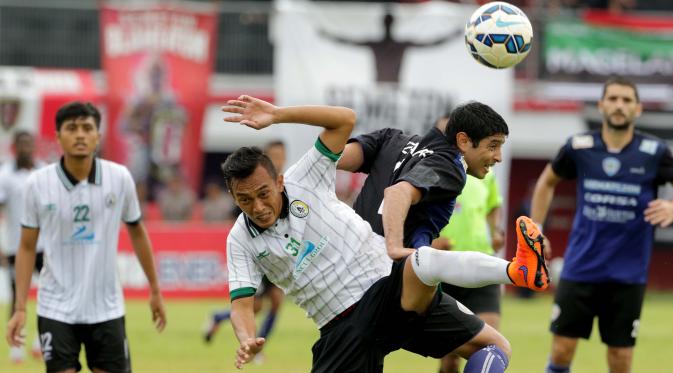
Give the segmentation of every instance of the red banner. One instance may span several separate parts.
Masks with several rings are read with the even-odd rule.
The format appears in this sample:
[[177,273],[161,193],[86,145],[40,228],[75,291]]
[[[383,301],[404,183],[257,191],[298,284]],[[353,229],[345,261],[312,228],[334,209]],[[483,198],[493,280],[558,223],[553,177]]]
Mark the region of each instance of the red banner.
[[[213,225],[198,223],[188,223],[174,224],[155,222],[147,222],[146,227],[153,246],[154,257],[162,293],[166,297],[187,298],[210,297],[228,297],[228,275],[226,261],[226,241],[230,227],[219,224]],[[119,244],[118,268],[125,296],[145,296],[148,292],[147,281],[134,252],[126,229],[122,229]]]
[[106,4],[101,8],[101,38],[103,66],[107,79],[107,107],[110,126],[106,134],[104,153],[107,158],[127,165],[139,185],[145,185],[150,196],[154,195],[156,188],[175,175],[183,177],[196,189],[201,178],[202,156],[200,145],[202,119],[208,92],[208,83],[213,67],[217,16],[211,4],[180,4],[147,6]]

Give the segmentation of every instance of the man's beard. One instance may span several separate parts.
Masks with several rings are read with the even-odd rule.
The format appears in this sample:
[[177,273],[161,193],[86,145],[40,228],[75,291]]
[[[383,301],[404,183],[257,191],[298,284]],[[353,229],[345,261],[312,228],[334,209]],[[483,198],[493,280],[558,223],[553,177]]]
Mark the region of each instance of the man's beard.
[[607,118],[606,119],[606,123],[609,129],[615,131],[626,131],[630,129],[633,125],[634,123],[633,121],[627,122],[620,124],[615,124],[611,121],[609,117]]

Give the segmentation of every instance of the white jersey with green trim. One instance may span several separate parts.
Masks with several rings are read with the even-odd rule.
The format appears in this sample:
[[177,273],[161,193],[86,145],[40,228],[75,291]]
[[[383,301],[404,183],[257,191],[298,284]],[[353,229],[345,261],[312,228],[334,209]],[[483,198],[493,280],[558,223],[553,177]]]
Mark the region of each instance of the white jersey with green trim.
[[336,160],[340,157],[332,153],[318,140],[314,146],[284,174],[285,186],[283,211],[276,224],[267,229],[260,229],[242,213],[229,234],[227,242],[227,252],[230,292],[233,299],[252,295],[265,275],[295,301],[320,328],[336,316],[361,299],[365,292],[379,279],[390,274],[392,263],[386,252],[384,238],[372,232],[371,227],[347,205],[338,200],[335,193]]
[[34,172],[29,178],[26,186],[25,207],[22,223],[24,227],[39,229],[39,236],[44,245],[44,266],[39,279],[37,315],[70,324],[93,324],[124,316],[124,305],[123,294],[117,272],[117,247],[121,220],[135,224],[142,216],[132,177],[124,166],[105,160],[95,159],[91,172],[86,180],[78,181],[64,169],[62,160]]

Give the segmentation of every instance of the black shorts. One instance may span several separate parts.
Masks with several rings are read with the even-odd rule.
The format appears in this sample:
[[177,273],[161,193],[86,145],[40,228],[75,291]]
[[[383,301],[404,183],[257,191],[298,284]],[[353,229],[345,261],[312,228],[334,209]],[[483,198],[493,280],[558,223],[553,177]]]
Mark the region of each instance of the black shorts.
[[570,281],[561,279],[557,286],[553,308],[550,329],[553,334],[574,338],[581,338],[588,339],[591,334],[594,317],[598,317],[599,331],[603,342],[609,346],[616,347],[630,347],[635,345],[645,290],[645,284],[595,283],[587,283]]
[[394,263],[390,275],[379,280],[370,287],[352,310],[344,317],[338,316],[320,329],[320,337],[313,347],[313,363],[312,372],[383,372],[384,357],[389,353],[401,348],[420,355],[440,358],[469,341],[481,331],[485,323],[460,305],[451,297],[438,291],[426,315],[422,316],[414,312],[403,311],[400,304],[404,261]]
[[84,344],[86,353],[87,365],[91,371],[95,368],[111,373],[126,373],[131,371],[129,347],[125,332],[125,322],[124,317],[94,324],[69,324],[38,316],[38,328],[43,356],[48,372],[56,372],[73,368],[80,372],[82,367],[79,362],[80,346]]
[[[16,258],[15,254],[7,257],[9,266],[10,279],[12,296],[12,301],[10,309],[10,319],[13,314],[16,298],[16,271],[15,266]],[[36,253],[34,270],[37,272],[40,272],[43,266],[43,252],[38,252],[40,253]]]
[[442,283],[441,286],[442,291],[461,303],[475,313],[478,314],[487,312],[500,314],[501,289],[501,285],[490,285],[478,288],[464,288],[444,283]]

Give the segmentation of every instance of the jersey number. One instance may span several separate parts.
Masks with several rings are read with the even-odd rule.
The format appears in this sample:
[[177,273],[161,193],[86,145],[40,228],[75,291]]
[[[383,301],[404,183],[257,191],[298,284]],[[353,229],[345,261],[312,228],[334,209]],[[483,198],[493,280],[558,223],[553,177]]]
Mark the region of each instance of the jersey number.
[[89,216],[89,206],[87,205],[78,205],[74,207],[74,215],[75,213],[74,222],[77,223],[84,222],[88,222],[90,221]]

